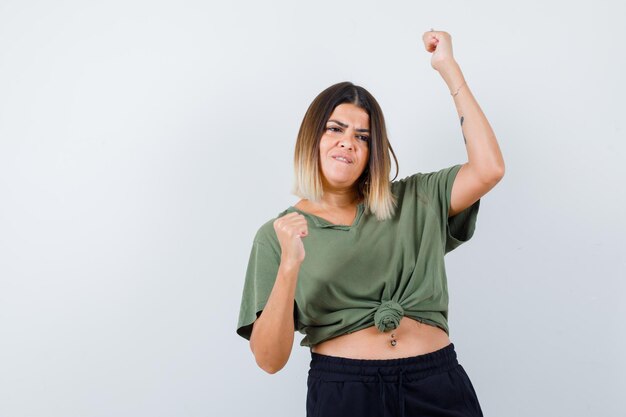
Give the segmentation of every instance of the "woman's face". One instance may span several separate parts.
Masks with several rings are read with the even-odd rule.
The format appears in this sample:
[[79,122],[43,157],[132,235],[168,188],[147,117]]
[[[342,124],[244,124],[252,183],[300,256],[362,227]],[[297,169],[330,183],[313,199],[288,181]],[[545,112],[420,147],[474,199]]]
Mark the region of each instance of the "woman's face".
[[[320,161],[323,185],[325,189],[352,187],[364,170],[369,160],[369,147],[370,135],[369,116],[365,110],[352,104],[346,103],[337,106],[330,116],[320,141]],[[344,156],[347,160],[337,159],[336,156]]]

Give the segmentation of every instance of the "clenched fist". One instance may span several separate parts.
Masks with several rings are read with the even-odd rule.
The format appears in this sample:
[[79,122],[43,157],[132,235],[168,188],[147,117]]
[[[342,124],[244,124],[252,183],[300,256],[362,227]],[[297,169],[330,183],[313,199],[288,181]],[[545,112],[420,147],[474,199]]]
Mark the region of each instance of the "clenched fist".
[[303,261],[305,257],[305,251],[301,238],[308,236],[308,224],[306,218],[301,214],[296,212],[292,212],[276,219],[273,223],[274,229],[277,235],[281,248],[281,263],[286,262],[295,265],[300,265]]
[[423,40],[426,50],[432,53],[431,62],[431,66],[436,70],[440,72],[445,67],[455,62],[452,49],[451,35],[444,31],[428,31],[423,34]]

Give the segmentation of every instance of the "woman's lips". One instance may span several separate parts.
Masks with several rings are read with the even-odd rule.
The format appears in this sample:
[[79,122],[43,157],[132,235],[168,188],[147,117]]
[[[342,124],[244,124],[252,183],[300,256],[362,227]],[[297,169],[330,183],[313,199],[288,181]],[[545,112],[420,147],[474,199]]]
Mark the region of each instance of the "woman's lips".
[[348,161],[344,158],[339,156],[333,156],[332,158],[337,161],[340,162],[347,164],[351,164],[352,163]]

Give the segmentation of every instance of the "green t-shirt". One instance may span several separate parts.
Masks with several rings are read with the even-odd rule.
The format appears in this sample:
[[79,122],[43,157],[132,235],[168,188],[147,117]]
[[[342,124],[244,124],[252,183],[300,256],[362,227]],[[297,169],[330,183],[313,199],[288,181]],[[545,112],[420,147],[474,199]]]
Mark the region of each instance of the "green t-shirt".
[[[353,225],[335,225],[322,218],[302,211],[292,206],[278,214],[278,218],[295,210],[304,215],[308,223],[308,236],[302,238],[306,256],[300,267],[294,301],[294,328],[305,336],[299,345],[310,347],[328,339],[375,325],[381,332],[394,329],[403,315],[442,328],[448,335],[448,292],[444,255],[470,239],[474,232],[480,200],[453,217],[448,217],[452,185],[461,164],[428,173],[419,173],[391,182],[391,191],[398,197],[394,217],[382,222],[365,210],[364,203],[359,204]],[[273,225],[275,218],[268,221],[259,228],[254,238],[247,268],[236,333],[249,340],[253,323],[263,309],[273,288],[280,262],[281,249]]]

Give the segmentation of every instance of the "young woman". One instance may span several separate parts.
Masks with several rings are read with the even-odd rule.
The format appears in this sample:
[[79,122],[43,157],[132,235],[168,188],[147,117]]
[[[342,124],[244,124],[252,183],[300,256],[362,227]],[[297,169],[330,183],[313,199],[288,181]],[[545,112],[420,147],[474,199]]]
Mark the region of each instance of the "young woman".
[[398,163],[388,139],[383,114],[374,97],[362,87],[346,82],[336,84],[319,93],[306,112],[297,139],[294,162],[295,174],[294,193],[302,199],[259,227],[253,241],[242,298],[237,333],[248,340],[258,366],[272,374],[283,368],[291,353],[295,329],[307,336],[299,344],[310,348],[311,357],[306,408],[308,417],[335,416],[482,416],[481,406],[469,377],[458,361],[448,330],[448,295],[444,255],[473,237],[481,197],[494,187],[504,175],[504,162],[493,131],[469,89],[453,56],[450,34],[431,30],[422,36],[427,51],[433,53],[431,63],[448,84],[459,115],[469,162],[426,173],[417,173],[396,181],[389,181],[391,157]]

